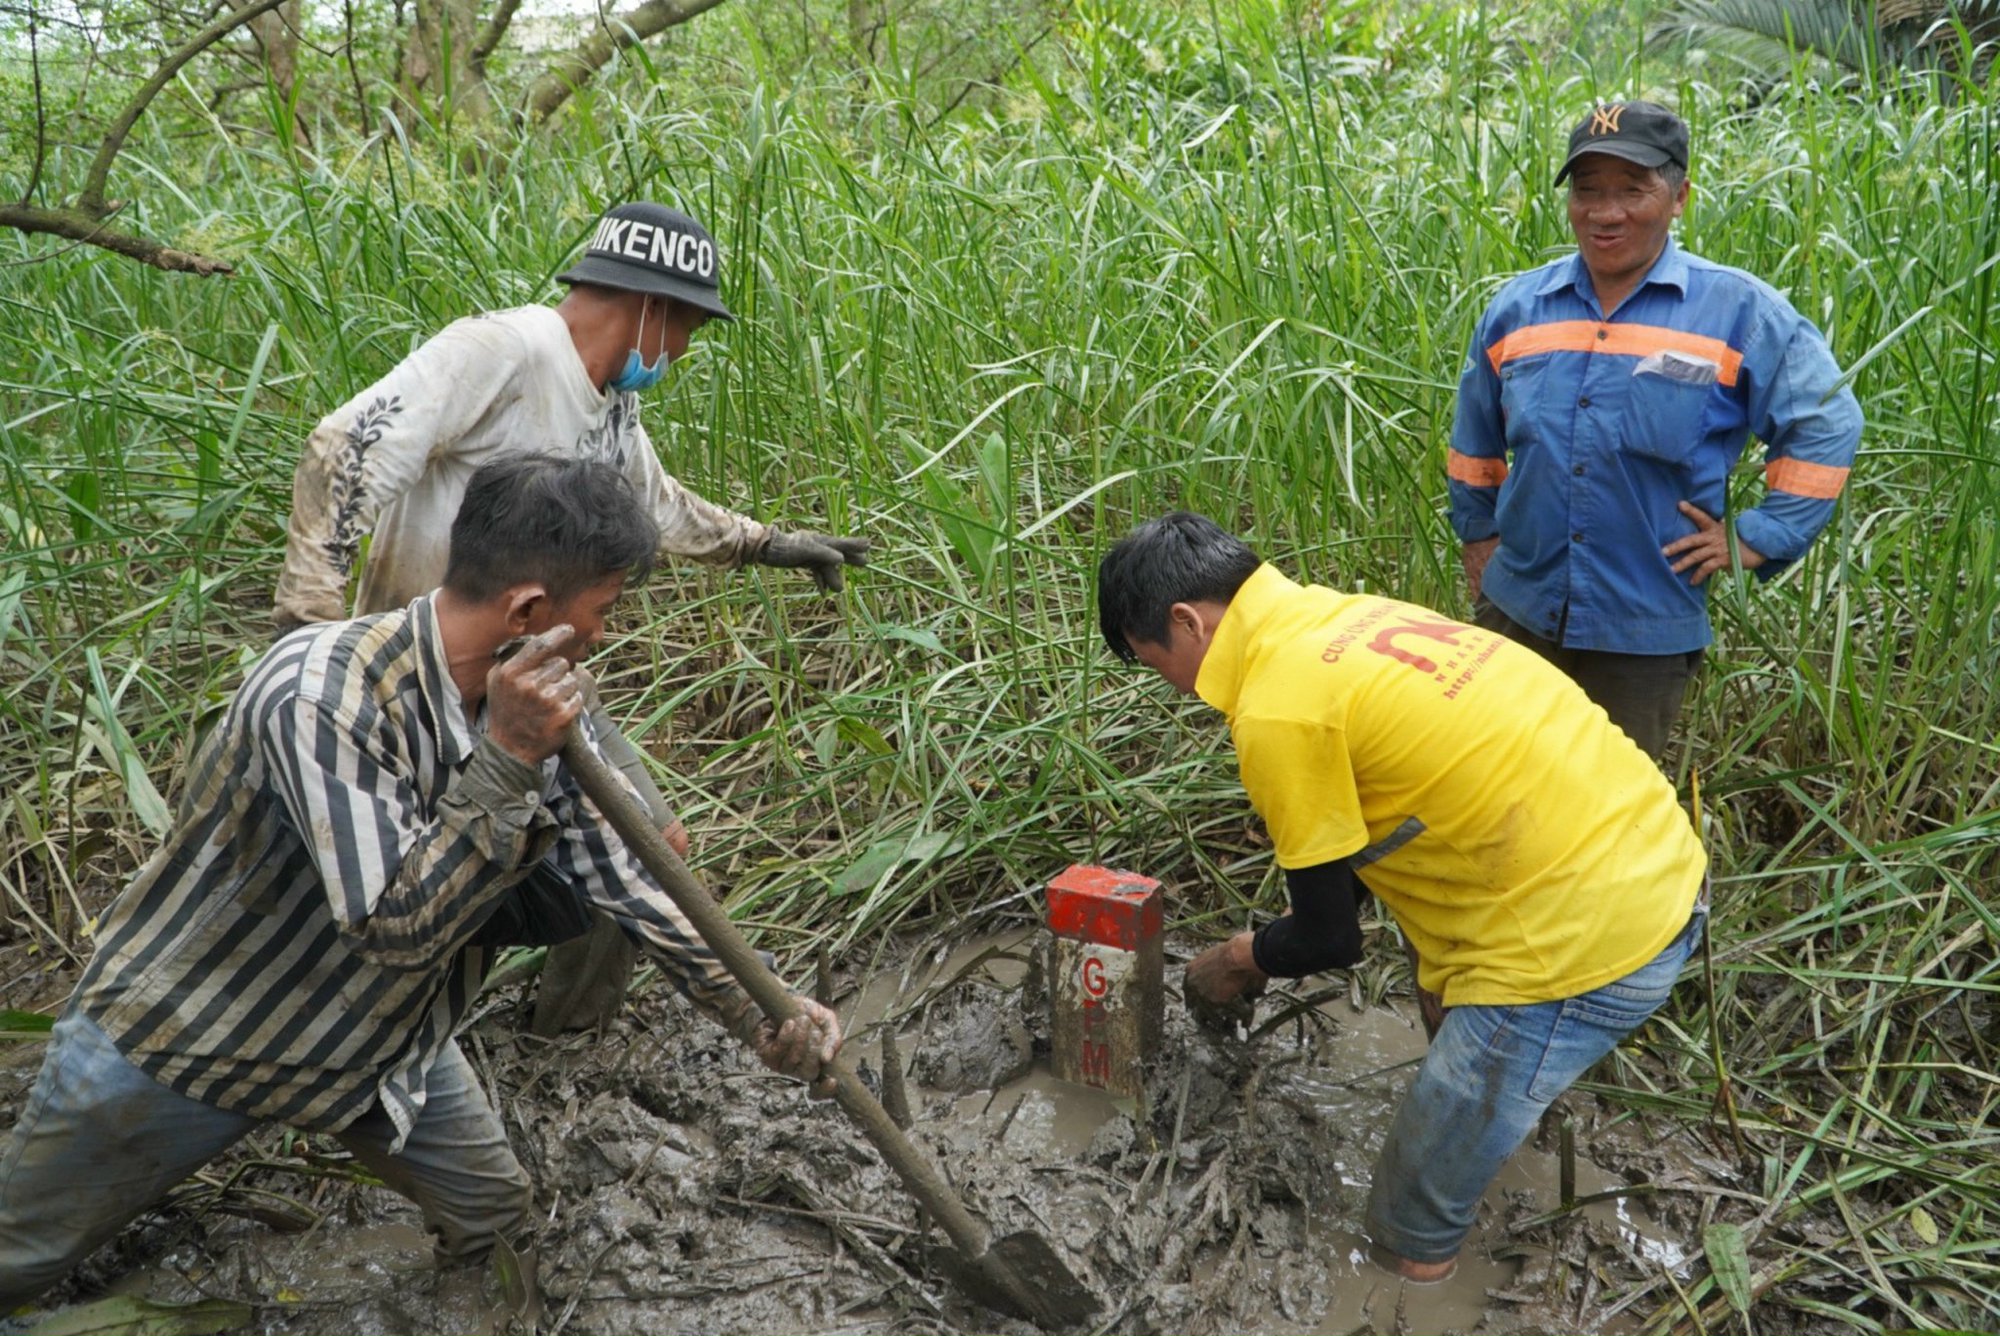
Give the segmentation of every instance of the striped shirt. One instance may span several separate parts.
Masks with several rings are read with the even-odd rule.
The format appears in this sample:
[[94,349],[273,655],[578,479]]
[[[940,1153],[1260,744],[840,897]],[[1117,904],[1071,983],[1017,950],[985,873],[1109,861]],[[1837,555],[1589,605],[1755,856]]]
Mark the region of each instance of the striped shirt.
[[1480,319],[1463,372],[1447,466],[1453,528],[1462,542],[1500,537],[1483,579],[1483,591],[1507,616],[1536,634],[1571,648],[1641,654],[1677,654],[1710,644],[1705,585],[1696,586],[1660,550],[1696,528],[1676,507],[1685,499],[1716,518],[1728,511],[1728,479],[1752,433],[1767,444],[1764,498],[1734,516],[1740,539],[1769,560],[1757,575],[1769,578],[1800,557],[1830,518],[1855,457],[1862,429],[1862,413],[1820,333],[1774,289],[1747,273],[1689,255],[1670,239],[1640,284],[1612,313],[1600,310],[1583,260],[1574,254],[1511,280]]
[[450,673],[430,597],[397,611],[298,630],[266,653],[192,762],[185,795],[165,844],[106,912],[77,1003],[133,1063],[176,1092],[218,1107],[311,1130],[339,1130],[379,1100],[405,1137],[424,1104],[426,1073],[474,1002],[491,954],[470,941],[510,887],[544,859],[577,891],[637,937],[689,996],[741,1036],[760,1013],[553,758],[531,768],[485,737],[482,718],[469,721]]

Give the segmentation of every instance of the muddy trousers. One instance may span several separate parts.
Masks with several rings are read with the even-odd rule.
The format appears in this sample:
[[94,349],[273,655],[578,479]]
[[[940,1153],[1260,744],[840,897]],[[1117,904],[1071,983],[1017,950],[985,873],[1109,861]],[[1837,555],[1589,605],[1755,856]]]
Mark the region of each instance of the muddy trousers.
[[[156,1082],[126,1059],[102,1031],[72,1006],[58,1023],[36,1085],[0,1162],[0,1314],[33,1299],[186,1178],[262,1124],[258,1120],[185,1097]],[[525,1233],[532,1206],[532,1188],[470,1066],[454,1042],[438,1057],[426,1080],[426,1102],[406,1143],[392,1154],[396,1127],[378,1104],[336,1135],[341,1144],[388,1186],[420,1205],[442,1263],[474,1260],[490,1249],[497,1235],[517,1239]]]
[[1395,1116],[1374,1171],[1366,1214],[1366,1230],[1374,1242],[1408,1261],[1435,1263],[1453,1259],[1474,1223],[1479,1203],[1495,1175],[1528,1135],[1551,1102],[1664,1003],[1701,936],[1707,914],[1698,908],[1678,935],[1646,965],[1599,989],[1559,1001],[1509,1006],[1461,1005],[1449,1010]]
[[[589,928],[580,938],[550,946],[531,1022],[532,1033],[551,1038],[567,1030],[600,1028],[609,1024],[620,1008],[636,962],[637,947],[612,918],[593,909]],[[594,681],[586,689],[592,721],[605,756],[624,776],[638,793],[656,827],[665,828],[674,818],[673,812],[654,783],[636,746],[621,732],[599,702]]]

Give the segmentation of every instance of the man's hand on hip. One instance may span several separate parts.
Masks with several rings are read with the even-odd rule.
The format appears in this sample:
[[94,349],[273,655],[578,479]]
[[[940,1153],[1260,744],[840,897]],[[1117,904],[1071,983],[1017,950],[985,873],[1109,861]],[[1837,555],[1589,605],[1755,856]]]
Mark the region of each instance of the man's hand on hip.
[[1247,930],[1201,953],[1187,965],[1182,991],[1192,1018],[1205,1028],[1221,1034],[1233,1034],[1236,1024],[1249,1025],[1254,1017],[1254,1000],[1263,993],[1268,977],[1256,965],[1251,948],[1253,934]]
[[1500,541],[1497,535],[1491,538],[1464,543],[1461,552],[1461,558],[1467,584],[1469,600],[1476,604],[1482,593],[1484,572]]
[[1683,500],[1678,505],[1679,512],[1696,524],[1696,532],[1676,540],[1662,548],[1662,555],[1675,560],[1672,569],[1675,573],[1688,573],[1691,584],[1699,586],[1712,574],[1735,567],[1745,570],[1755,570],[1766,563],[1767,558],[1738,539],[1735,543],[1733,563],[1728,528],[1721,520],[1711,516],[1690,502]]
[[494,665],[487,675],[488,734],[496,745],[532,767],[559,751],[571,724],[583,710],[584,697],[581,677],[561,651],[572,643],[575,633],[572,627],[563,623],[525,640],[513,654]]
[[844,586],[844,566],[866,566],[872,542],[868,538],[832,536],[809,531],[785,532],[773,529],[753,560],[759,564],[784,568],[808,568],[822,592],[839,592]]

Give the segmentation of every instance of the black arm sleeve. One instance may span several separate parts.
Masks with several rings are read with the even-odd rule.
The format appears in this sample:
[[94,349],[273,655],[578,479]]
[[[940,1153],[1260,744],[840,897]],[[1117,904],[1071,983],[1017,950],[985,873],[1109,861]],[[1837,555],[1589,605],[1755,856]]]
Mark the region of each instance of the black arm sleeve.
[[471,945],[489,947],[554,945],[580,936],[590,927],[589,907],[558,870],[545,860],[496,900],[493,911],[469,941]]
[[1273,977],[1297,978],[1331,968],[1349,968],[1363,959],[1358,907],[1368,893],[1345,859],[1285,872],[1293,913],[1270,922],[1257,932],[1252,941],[1252,958],[1259,969]]

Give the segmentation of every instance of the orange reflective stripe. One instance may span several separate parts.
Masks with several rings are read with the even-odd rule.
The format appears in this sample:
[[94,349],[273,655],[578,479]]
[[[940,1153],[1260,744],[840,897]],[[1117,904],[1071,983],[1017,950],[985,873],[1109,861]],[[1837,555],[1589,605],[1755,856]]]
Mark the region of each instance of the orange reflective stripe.
[[1809,498],[1832,500],[1839,496],[1850,473],[1850,468],[1824,465],[1782,457],[1767,464],[1765,474],[1767,487],[1771,490]]
[[1501,485],[1508,473],[1508,464],[1503,458],[1488,458],[1471,456],[1454,449],[1448,449],[1447,472],[1450,479],[1472,486],[1495,487]]
[[1725,386],[1735,386],[1743,357],[1722,340],[1662,327],[1627,324],[1607,324],[1591,321],[1563,321],[1522,327],[1501,338],[1486,350],[1495,373],[1509,360],[1554,351],[1566,351],[1643,357],[1659,351],[1670,350],[1704,358],[1718,364],[1717,379]]

